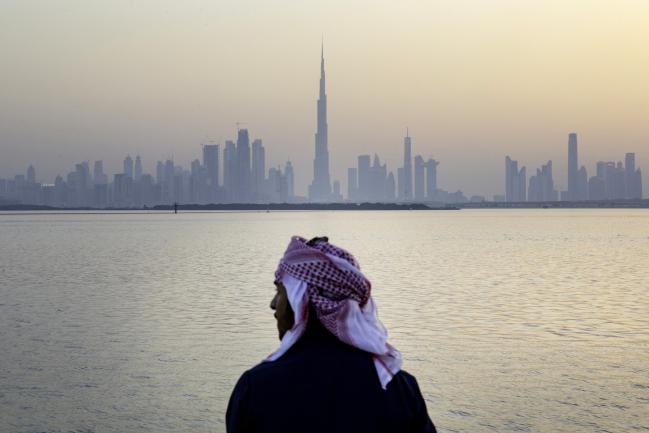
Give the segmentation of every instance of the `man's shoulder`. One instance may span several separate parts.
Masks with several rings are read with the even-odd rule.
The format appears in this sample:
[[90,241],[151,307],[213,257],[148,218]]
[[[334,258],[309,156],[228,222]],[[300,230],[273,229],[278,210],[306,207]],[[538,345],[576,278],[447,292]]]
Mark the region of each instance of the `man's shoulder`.
[[245,371],[242,376],[243,377],[245,376],[247,380],[253,380],[259,377],[270,374],[274,374],[277,370],[282,368],[282,362],[277,362],[281,360],[269,361],[264,360],[259,363],[251,368]]
[[291,371],[291,360],[284,357],[282,357],[274,361],[263,361],[245,371],[241,376],[240,380],[251,385],[275,380],[287,376],[285,375]]
[[400,370],[393,378],[392,380],[388,385],[389,388],[391,384],[393,388],[397,384],[402,386],[406,386],[410,390],[418,390],[418,384],[416,378],[411,374],[404,370]]
[[[303,360],[293,359],[290,357],[283,357],[273,361],[263,361],[249,369],[243,373],[240,380],[250,384],[260,384],[277,381],[276,380],[284,381],[287,376],[301,375],[300,370],[308,369]],[[419,386],[416,377],[405,370],[400,370],[395,375],[387,387],[393,389],[398,388],[401,392],[405,391],[409,394],[413,392],[419,394]],[[363,352],[368,361],[364,369],[369,369],[372,376],[376,373],[373,367],[370,354]]]
[[416,383],[416,377],[404,370],[400,370],[395,376],[409,383]]

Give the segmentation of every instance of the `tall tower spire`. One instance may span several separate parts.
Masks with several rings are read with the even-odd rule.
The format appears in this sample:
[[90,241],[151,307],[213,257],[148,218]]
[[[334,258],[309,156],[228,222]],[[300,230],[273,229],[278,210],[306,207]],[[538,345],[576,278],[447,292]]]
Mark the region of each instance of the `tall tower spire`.
[[[326,100],[325,79],[325,73],[324,50],[323,43],[322,41],[321,50],[321,71],[320,84],[319,99],[322,100]],[[326,119],[326,105],[325,107],[325,121]]]
[[319,90],[319,97],[317,103],[317,127],[315,137],[314,179],[312,183],[309,187],[309,197],[311,201],[327,201],[331,199],[331,185],[329,171],[328,136],[327,111],[327,101],[325,81],[324,47],[322,42],[321,49],[321,71]]

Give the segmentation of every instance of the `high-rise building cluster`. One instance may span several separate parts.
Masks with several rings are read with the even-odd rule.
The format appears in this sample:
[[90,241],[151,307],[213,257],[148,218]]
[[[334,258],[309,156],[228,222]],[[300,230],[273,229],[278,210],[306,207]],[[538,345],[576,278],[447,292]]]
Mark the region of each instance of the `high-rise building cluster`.
[[[375,154],[373,160],[369,154],[358,156],[356,167],[347,168],[347,201],[355,202],[436,201],[456,202],[466,200],[461,192],[450,194],[437,188],[437,161],[430,159],[426,161],[419,155],[414,158],[414,179],[413,175],[413,162],[411,144],[411,138],[408,133],[404,139],[404,165],[397,170],[397,180],[392,171],[389,172],[385,163],[381,163],[379,156]],[[321,53],[319,92],[316,112],[315,155],[313,163],[313,180],[308,189],[309,200],[313,202],[334,202],[343,200],[339,181],[334,181],[332,186],[329,170],[328,131],[324,51],[322,48]]]
[[460,203],[468,201],[461,191],[450,193],[437,187],[437,169],[439,162],[430,158],[426,160],[420,155],[412,156],[412,139],[408,132],[404,138],[403,157],[403,166],[397,168],[397,175],[396,180],[393,171],[388,171],[386,162],[382,164],[379,157],[376,153],[373,159],[368,155],[360,155],[357,159],[357,166],[348,168],[347,191],[347,201],[356,202],[419,202]]
[[[109,207],[126,208],[178,203],[204,204],[213,203],[246,203],[289,202],[294,200],[294,172],[290,160],[282,167],[271,167],[266,174],[265,150],[261,140],[257,139],[252,142],[252,153],[247,129],[239,129],[236,143],[227,140],[223,152],[223,164],[220,163],[220,144],[206,144],[202,146],[202,160],[196,159],[191,162],[189,170],[176,164],[171,159],[157,162],[155,176],[144,172],[141,157],[137,155],[134,161],[128,154],[123,162],[123,171],[114,175],[111,182],[104,172],[103,161],[94,161],[92,173],[88,162],[81,162],[65,177],[57,176],[54,184],[41,184],[36,181],[36,173],[32,164],[28,167],[26,175],[18,175],[8,180],[0,179],[0,201],[62,207],[91,207],[104,208]],[[221,165],[223,169],[223,181],[221,182]]]
[[[30,166],[27,176],[19,175],[12,180],[0,180],[0,201],[68,207],[138,207],[177,203],[256,203],[302,201],[295,195],[293,166],[289,160],[284,167],[270,168],[267,173],[265,148],[259,138],[251,142],[247,129],[238,129],[236,142],[228,139],[222,148],[219,144],[203,144],[202,160],[194,159],[187,170],[170,159],[157,162],[155,175],[144,173],[141,157],[136,155],[135,161],[129,154],[123,161],[123,170],[111,179],[105,174],[102,161],[95,161],[92,174],[88,162],[80,162],[65,178],[58,176],[53,184],[42,185],[36,182],[34,167]],[[454,203],[468,201],[461,191],[450,193],[437,187],[437,161],[416,155],[413,160],[411,138],[407,132],[404,141],[403,166],[397,169],[397,178],[375,154],[372,163],[370,155],[359,155],[357,167],[348,169],[347,201],[356,202],[370,201],[375,202],[439,202]],[[319,93],[316,112],[315,155],[313,163],[313,180],[308,187],[308,199],[313,202],[339,202],[344,200],[339,180],[331,180],[329,163],[327,105],[324,51],[323,46],[321,51]]]
[[[414,159],[414,179],[411,136],[407,133],[404,139],[404,166],[397,169],[397,180],[392,171],[388,172],[386,163],[381,164],[379,156],[375,154],[373,160],[370,155],[359,155],[356,166],[347,169],[347,201],[356,202],[432,201],[449,202],[467,201],[461,191],[451,194],[437,188],[437,161],[431,159],[425,160],[418,154]],[[324,49],[321,52],[319,93],[317,104],[317,122],[315,138],[315,155],[313,165],[314,178],[308,189],[309,200],[313,202],[334,202],[343,200],[339,181],[334,181],[332,189],[329,170],[328,130],[327,115],[327,101],[325,75]]]
[[529,188],[526,189],[526,167],[518,168],[518,162],[507,156],[505,160],[505,201],[510,202],[572,201],[634,199],[642,199],[642,174],[640,169],[635,167],[635,153],[627,153],[624,162],[598,161],[596,165],[596,175],[589,178],[586,166],[579,166],[578,146],[577,133],[570,133],[568,137],[568,189],[559,193],[555,188],[552,170],[552,160],[537,170],[536,174],[529,179]]
[[548,201],[556,201],[558,198],[558,193],[554,186],[552,161],[548,161],[546,164],[541,166],[541,168],[537,168],[535,175],[530,177],[529,182],[528,200],[533,202]]
[[[295,194],[294,168],[289,160],[283,167],[266,168],[266,152],[261,139],[251,140],[247,129],[237,129],[236,141],[228,139],[223,145],[210,143],[202,145],[202,159],[193,160],[188,169],[176,164],[173,159],[156,162],[155,175],[145,173],[141,157],[125,156],[123,170],[110,178],[104,171],[103,160],[95,161],[91,172],[89,161],[78,163],[66,177],[57,176],[53,184],[42,184],[36,181],[36,171],[31,164],[25,174],[17,175],[12,179],[0,179],[0,204],[9,203],[35,204],[62,207],[113,207],[126,208],[178,203],[184,204],[293,202],[307,200]],[[347,169],[347,190],[344,198],[339,180],[331,180],[330,174],[324,48],[321,49],[319,91],[316,108],[315,153],[313,163],[313,181],[308,185],[308,200],[314,202],[394,202],[457,203],[486,201],[483,196],[473,196],[468,200],[461,190],[451,193],[438,187],[438,160],[413,154],[412,139],[407,130],[403,142],[403,165],[394,172],[376,155],[365,154],[358,156],[356,166]],[[571,201],[642,198],[642,171],[635,166],[635,153],[627,153],[624,162],[602,161],[597,163],[596,175],[589,178],[585,166],[579,166],[577,133],[570,133],[568,139],[568,187],[566,191],[557,191],[553,177],[552,161],[547,162],[528,178],[527,169],[508,156],[505,160],[505,195],[494,196],[494,201],[520,202]]]
[[362,155],[358,156],[358,160],[357,167],[352,168],[348,168],[348,185],[347,197],[349,201],[368,202],[366,201],[377,202],[395,201],[396,197],[395,191],[396,187],[394,176],[392,172],[388,174],[386,164],[381,164],[379,157],[375,154],[372,164],[370,155]]
[[588,180],[588,198],[592,200],[599,200],[623,198],[634,199],[642,198],[642,181],[641,170],[635,168],[635,153],[626,153],[624,165],[620,160],[616,163],[612,161],[597,161],[596,174]]

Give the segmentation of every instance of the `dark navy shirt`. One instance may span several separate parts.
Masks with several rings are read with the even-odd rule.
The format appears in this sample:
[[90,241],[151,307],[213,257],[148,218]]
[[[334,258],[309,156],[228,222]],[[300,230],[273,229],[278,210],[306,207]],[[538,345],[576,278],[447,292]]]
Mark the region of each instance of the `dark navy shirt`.
[[316,320],[311,320],[302,338],[277,361],[262,363],[244,373],[239,380],[231,396],[226,415],[227,433],[321,433],[384,433],[435,433],[435,428],[428,415],[424,401],[415,378],[404,371],[400,371],[389,383],[386,390],[382,389],[371,356],[367,353],[341,342]]

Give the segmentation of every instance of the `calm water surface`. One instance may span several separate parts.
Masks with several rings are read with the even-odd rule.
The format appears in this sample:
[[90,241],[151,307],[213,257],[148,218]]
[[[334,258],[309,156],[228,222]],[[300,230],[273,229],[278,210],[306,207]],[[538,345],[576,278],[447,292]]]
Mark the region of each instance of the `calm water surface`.
[[432,418],[442,432],[618,432],[649,431],[649,212],[645,210],[465,210],[457,212],[264,212],[241,213],[0,215],[0,432],[224,432],[224,414],[231,389],[240,374],[276,348],[277,340],[274,320],[268,305],[273,292],[273,270],[291,235],[326,235],[355,254],[372,283],[381,318],[391,333],[391,342],[404,352],[404,368],[417,376]]

